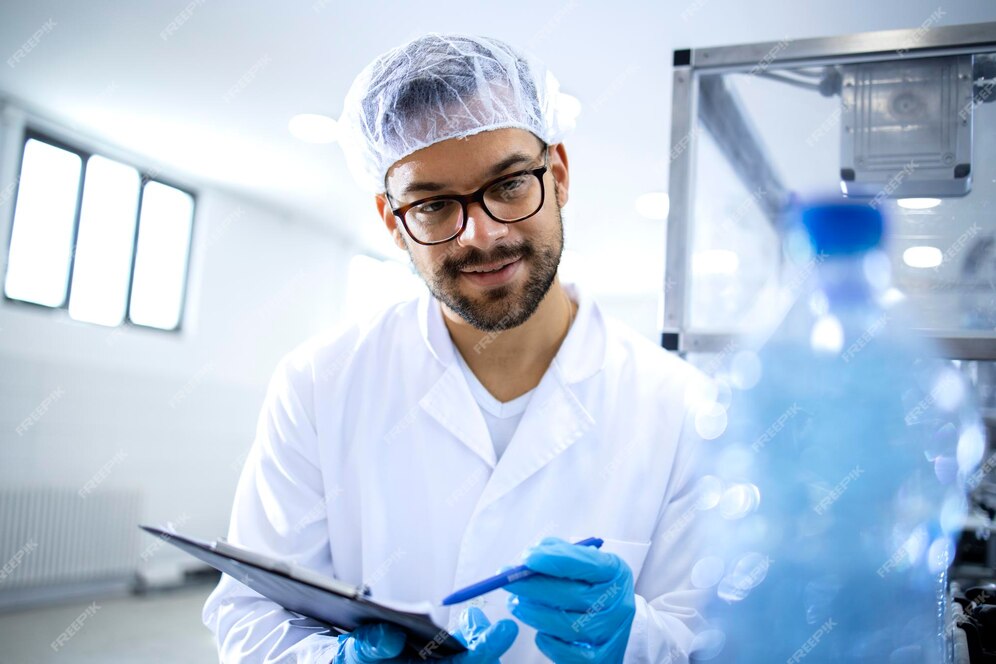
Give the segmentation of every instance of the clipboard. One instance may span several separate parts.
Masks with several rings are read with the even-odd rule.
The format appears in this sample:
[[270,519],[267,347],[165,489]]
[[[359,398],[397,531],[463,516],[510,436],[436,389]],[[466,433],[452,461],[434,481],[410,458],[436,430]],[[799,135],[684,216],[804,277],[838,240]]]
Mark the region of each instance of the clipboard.
[[326,624],[339,633],[348,632],[365,623],[386,622],[399,627],[406,635],[406,648],[423,659],[436,659],[451,656],[466,651],[466,647],[443,628],[435,624],[427,612],[420,612],[402,602],[376,601],[370,598],[370,589],[363,585],[356,586],[328,577],[302,566],[277,559],[219,540],[211,543],[152,526],[140,525],[142,529],[192,555],[287,609]]

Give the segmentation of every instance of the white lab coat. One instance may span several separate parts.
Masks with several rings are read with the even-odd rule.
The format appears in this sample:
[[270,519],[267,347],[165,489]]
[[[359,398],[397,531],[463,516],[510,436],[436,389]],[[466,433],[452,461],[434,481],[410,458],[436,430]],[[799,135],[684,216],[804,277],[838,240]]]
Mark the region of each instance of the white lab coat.
[[[579,306],[573,326],[533,396],[508,449],[497,464],[485,422],[461,371],[437,301],[429,295],[392,307],[371,322],[325,338],[314,339],[284,357],[274,374],[259,418],[256,437],[238,485],[228,537],[231,542],[289,559],[353,584],[367,583],[374,598],[438,602],[443,596],[519,561],[523,550],[544,536],[604,538],[603,550],[621,555],[634,572],[637,608],[625,662],[682,662],[701,621],[697,608],[702,596],[690,584],[690,569],[696,562],[693,452],[698,446],[687,420],[686,391],[701,376],[685,362],[601,314],[596,304],[574,285],[565,286]],[[336,651],[336,639],[314,622],[282,609],[225,575],[204,606],[203,620],[215,633],[222,662],[330,662]],[[521,623],[519,637],[502,661],[523,664],[547,661],[534,644],[534,630]],[[505,591],[499,590],[475,600],[492,621],[508,617]],[[464,605],[433,610],[437,624],[451,625]],[[482,353],[489,336],[482,334]]]

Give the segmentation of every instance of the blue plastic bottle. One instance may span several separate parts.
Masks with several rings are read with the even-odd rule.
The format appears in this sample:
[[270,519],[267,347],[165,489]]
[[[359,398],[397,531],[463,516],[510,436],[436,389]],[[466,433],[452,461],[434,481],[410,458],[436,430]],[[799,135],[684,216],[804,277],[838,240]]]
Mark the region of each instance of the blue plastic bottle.
[[711,626],[697,635],[695,661],[740,662],[753,664],[843,662],[932,664],[948,661],[945,577],[965,508],[966,487],[985,452],[985,437],[968,388],[951,362],[937,359],[937,349],[910,329],[898,306],[890,306],[889,265],[880,247],[884,231],[881,213],[868,205],[836,203],[805,208],[798,215],[813,248],[801,268],[793,305],[768,340],[743,341],[728,352],[710,416],[714,423],[717,409],[726,416],[726,427],[706,444],[710,466],[698,485],[700,523],[708,534],[706,550],[693,571],[692,582],[711,596],[705,615]]

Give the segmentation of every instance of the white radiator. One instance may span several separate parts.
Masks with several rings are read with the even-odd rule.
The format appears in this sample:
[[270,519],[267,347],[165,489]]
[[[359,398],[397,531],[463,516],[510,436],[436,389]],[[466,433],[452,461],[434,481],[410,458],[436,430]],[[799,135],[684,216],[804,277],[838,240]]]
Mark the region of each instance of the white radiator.
[[60,586],[75,586],[133,579],[138,565],[139,532],[137,525],[140,515],[141,496],[138,490],[100,490],[95,492],[38,488],[34,489],[0,490],[0,597],[45,589],[49,595]]

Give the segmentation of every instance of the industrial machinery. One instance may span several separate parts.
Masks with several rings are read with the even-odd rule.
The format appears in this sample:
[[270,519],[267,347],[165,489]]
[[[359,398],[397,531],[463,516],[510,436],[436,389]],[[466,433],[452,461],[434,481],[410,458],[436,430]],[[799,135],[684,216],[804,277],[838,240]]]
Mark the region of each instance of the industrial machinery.
[[952,657],[955,662],[996,662],[996,471],[996,120],[996,23],[955,26],[936,26],[940,15],[931,15],[917,28],[836,37],[675,51],[662,345],[682,353],[708,371],[736,352],[742,333],[759,327],[813,267],[789,261],[786,212],[795,200],[833,196],[862,201],[883,211],[891,225],[886,249],[892,266],[892,296],[905,301],[921,333],[933,338],[974,387],[988,427],[987,451],[973,481],[972,507],[950,576],[956,614],[952,618]]

